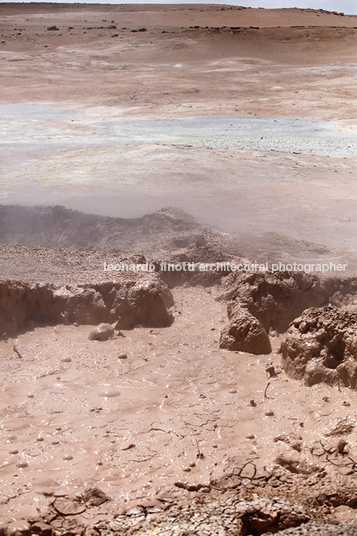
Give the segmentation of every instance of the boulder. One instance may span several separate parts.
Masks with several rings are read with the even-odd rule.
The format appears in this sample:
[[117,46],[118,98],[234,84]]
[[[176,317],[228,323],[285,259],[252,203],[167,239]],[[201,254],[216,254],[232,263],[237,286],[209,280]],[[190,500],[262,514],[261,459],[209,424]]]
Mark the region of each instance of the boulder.
[[251,314],[245,308],[237,308],[231,316],[229,325],[222,330],[220,337],[220,347],[226,349],[246,352],[256,354],[267,354],[271,352],[271,346],[268,334],[258,319]]

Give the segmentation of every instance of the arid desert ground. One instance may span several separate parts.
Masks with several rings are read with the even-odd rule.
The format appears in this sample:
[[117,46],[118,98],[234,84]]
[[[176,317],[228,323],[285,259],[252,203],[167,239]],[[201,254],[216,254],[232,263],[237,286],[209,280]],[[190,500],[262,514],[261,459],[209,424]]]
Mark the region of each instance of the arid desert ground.
[[357,534],[357,360],[356,101],[357,17],[311,9],[268,10],[216,5],[164,5],[4,4],[0,4],[0,369],[0,534],[4,536],[218,535],[303,534]]

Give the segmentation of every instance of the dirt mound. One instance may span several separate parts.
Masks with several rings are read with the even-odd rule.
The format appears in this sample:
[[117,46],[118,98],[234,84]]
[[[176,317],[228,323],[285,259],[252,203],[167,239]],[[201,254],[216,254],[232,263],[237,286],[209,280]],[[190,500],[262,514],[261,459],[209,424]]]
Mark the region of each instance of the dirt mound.
[[[309,307],[318,307],[326,305],[330,302],[338,306],[356,303],[356,280],[352,278],[341,279],[335,278],[327,279],[323,281],[313,275],[300,272],[250,272],[246,271],[232,273],[222,280],[225,291],[218,299],[228,301],[227,310],[229,324],[221,331],[220,342],[220,347],[232,350],[237,350],[259,354],[265,354],[271,352],[271,347],[268,336],[270,329],[274,332],[283,333],[289,328],[290,323]],[[297,374],[293,375],[300,378],[304,375]],[[330,382],[333,375],[331,371],[330,376]]]
[[280,272],[272,273],[267,271],[263,273],[255,272],[237,272],[229,276],[225,283],[226,290],[220,299],[228,301],[228,317],[233,318],[238,308],[242,307],[248,310],[262,325],[267,332],[272,329],[282,333],[286,331],[291,321],[299,315],[307,308],[313,306],[318,307],[327,303],[330,290],[315,276],[298,272]]
[[119,283],[108,282],[90,285],[68,285],[61,287],[42,283],[34,284],[12,281],[0,281],[0,309],[2,313],[0,330],[3,337],[13,336],[39,325],[78,323],[83,324],[116,323],[116,329],[130,329],[138,324],[149,327],[159,327],[168,326],[173,322],[173,317],[169,310],[173,303],[171,292],[156,274],[139,274],[137,278],[122,278]]
[[260,322],[244,308],[237,308],[234,312],[230,319],[229,326],[223,329],[220,336],[220,347],[225,349],[241,351],[256,354],[267,354],[271,352],[271,346],[268,334]]
[[45,206],[25,207],[16,205],[2,206],[0,208],[0,234],[2,243],[9,244],[40,245],[48,247],[59,247],[81,249],[108,250],[117,249],[124,252],[128,250],[132,253],[140,253],[160,246],[171,239],[176,242],[181,240],[187,245],[192,242],[204,231],[204,227],[193,218],[183,211],[173,208],[164,208],[156,212],[145,215],[139,218],[128,219],[108,217],[84,213],[66,208],[62,206]]
[[331,384],[341,384],[355,389],[357,385],[357,339],[356,335],[357,323],[357,311],[348,309],[339,309],[332,306],[320,308],[311,308],[307,310],[298,318],[294,320],[281,345],[284,369],[290,377],[304,381],[309,386],[323,382]]

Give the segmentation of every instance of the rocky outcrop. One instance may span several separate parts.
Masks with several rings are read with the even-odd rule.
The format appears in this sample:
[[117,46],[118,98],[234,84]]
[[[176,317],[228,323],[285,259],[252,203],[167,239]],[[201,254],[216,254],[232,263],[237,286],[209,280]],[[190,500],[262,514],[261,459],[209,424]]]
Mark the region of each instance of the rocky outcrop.
[[172,295],[168,288],[160,279],[158,275],[154,274],[139,275],[135,278],[123,278],[118,282],[107,282],[96,284],[57,286],[43,283],[33,284],[15,281],[0,281],[0,311],[1,315],[0,334],[4,337],[15,336],[19,333],[35,326],[59,323],[66,324],[76,322],[83,324],[116,323],[116,329],[130,329],[139,324],[150,327],[163,327],[171,325],[173,317],[169,310],[173,303]]
[[274,273],[268,272],[237,272],[226,278],[226,291],[221,298],[228,302],[228,316],[232,316],[232,311],[238,306],[246,308],[253,316],[259,320],[267,332],[272,329],[283,334],[288,328],[289,324],[307,308],[312,306],[317,307],[327,304],[330,290],[315,276],[300,272],[278,272]]
[[328,298],[328,291],[318,278],[307,274],[288,272],[273,273],[269,272],[237,272],[227,277],[225,283],[225,293],[219,298],[228,301],[227,310],[229,325],[222,330],[220,340],[220,347],[232,350],[238,350],[258,354],[266,354],[271,352],[271,346],[268,334],[270,329],[280,332],[285,332],[291,321],[305,309],[313,304],[319,306],[325,303]]
[[90,331],[88,338],[90,340],[94,340],[92,341],[98,340],[102,341],[107,340],[113,336],[114,332],[114,327],[109,324],[105,323],[101,323]]
[[52,247],[104,250],[117,249],[139,253],[148,250],[148,242],[153,248],[161,247],[163,240],[163,230],[165,238],[164,243],[184,236],[189,243],[194,242],[195,238],[203,232],[205,228],[184,211],[170,207],[135,218],[117,218],[84,213],[61,206],[36,206],[32,207],[15,205],[0,205],[0,235],[2,243],[11,244],[21,244]]
[[230,322],[228,326],[222,330],[220,337],[220,347],[226,349],[247,352],[255,354],[267,354],[271,352],[271,346],[268,334],[260,322],[246,309],[239,307],[230,312]]
[[304,381],[309,386],[322,382],[333,385],[340,383],[353,389],[357,388],[357,311],[346,308],[339,308],[331,306],[320,308],[309,308],[299,317],[293,321],[281,345],[284,369],[290,377]]

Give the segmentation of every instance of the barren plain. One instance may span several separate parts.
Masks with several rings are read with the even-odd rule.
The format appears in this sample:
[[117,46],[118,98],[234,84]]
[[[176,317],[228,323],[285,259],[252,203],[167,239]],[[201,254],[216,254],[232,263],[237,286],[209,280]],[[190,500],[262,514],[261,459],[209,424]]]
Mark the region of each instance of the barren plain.
[[[356,400],[357,368],[356,309],[357,298],[356,171],[357,148],[356,99],[357,17],[317,10],[270,10],[214,5],[166,5],[4,4],[0,4],[0,197],[0,413],[0,532],[3,536],[58,535],[164,535],[357,534],[357,457]],[[140,271],[115,269],[122,265],[141,267]],[[287,269],[272,269],[280,261]],[[315,266],[329,266],[325,274]],[[288,268],[294,263],[305,270]]]

